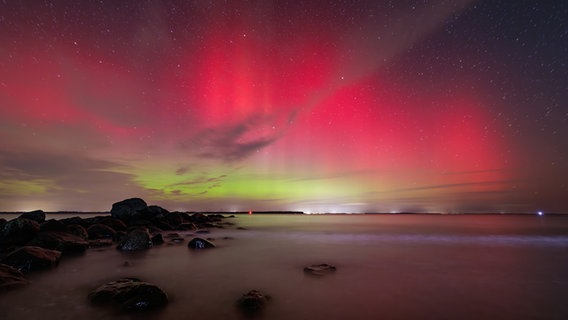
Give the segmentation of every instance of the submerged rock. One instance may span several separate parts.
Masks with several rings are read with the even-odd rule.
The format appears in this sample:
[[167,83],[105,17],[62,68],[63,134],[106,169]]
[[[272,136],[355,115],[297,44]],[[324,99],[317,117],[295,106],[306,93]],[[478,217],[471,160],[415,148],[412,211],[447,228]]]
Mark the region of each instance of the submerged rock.
[[51,268],[58,265],[61,255],[60,251],[53,250],[32,246],[24,246],[8,254],[1,262],[15,268],[24,273]]
[[152,242],[151,237],[148,231],[140,229],[136,229],[131,231],[123,238],[121,242],[117,248],[122,251],[135,251],[148,249],[152,247]]
[[307,274],[315,276],[323,276],[332,273],[336,271],[336,267],[332,265],[327,264],[323,263],[325,264],[318,264],[309,266],[304,268],[304,272]]
[[266,295],[261,292],[257,290],[250,290],[248,293],[244,294],[237,300],[236,304],[239,309],[243,312],[247,314],[251,314],[256,313],[263,309],[270,299],[270,296]]
[[110,304],[124,311],[130,312],[143,311],[165,307],[168,302],[168,297],[166,293],[157,286],[140,280],[135,278],[123,278],[118,280],[104,284],[91,292],[88,296],[88,300],[94,304],[101,305]]
[[26,285],[29,283],[22,273],[17,269],[11,266],[4,264],[0,264],[0,291],[3,291]]
[[188,244],[188,248],[193,249],[202,249],[215,248],[215,245],[211,242],[205,239],[196,237],[196,238],[191,239]]

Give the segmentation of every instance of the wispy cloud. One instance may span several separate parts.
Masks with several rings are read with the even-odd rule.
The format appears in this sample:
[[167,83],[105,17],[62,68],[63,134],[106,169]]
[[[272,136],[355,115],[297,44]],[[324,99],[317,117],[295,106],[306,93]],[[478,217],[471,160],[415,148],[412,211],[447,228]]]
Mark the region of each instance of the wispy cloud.
[[205,128],[199,132],[190,139],[181,144],[182,149],[186,149],[197,154],[197,156],[208,159],[216,159],[228,162],[238,161],[248,157],[273,143],[283,136],[287,128],[286,124],[283,127],[281,121],[274,116],[254,115],[236,123],[219,125],[220,126]]

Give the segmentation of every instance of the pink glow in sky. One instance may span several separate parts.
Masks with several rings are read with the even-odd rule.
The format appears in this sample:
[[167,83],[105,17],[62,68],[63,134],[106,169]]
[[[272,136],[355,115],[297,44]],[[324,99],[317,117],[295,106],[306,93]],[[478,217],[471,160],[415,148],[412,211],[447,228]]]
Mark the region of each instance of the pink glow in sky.
[[565,5],[507,8],[506,2],[434,1],[428,3],[381,1],[344,2],[331,0],[310,2],[190,1],[59,2],[22,5],[18,3],[0,3],[0,211],[45,210],[108,210],[113,202],[135,196],[172,210],[300,210],[314,212],[506,212],[567,211],[567,174],[567,57]]

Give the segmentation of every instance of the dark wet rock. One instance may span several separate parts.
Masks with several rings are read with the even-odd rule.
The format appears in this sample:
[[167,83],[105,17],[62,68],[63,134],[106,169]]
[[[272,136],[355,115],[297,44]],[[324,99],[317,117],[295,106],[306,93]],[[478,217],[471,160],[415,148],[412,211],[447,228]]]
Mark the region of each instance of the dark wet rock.
[[139,198],[131,198],[113,204],[111,210],[111,217],[116,218],[123,220],[129,220],[141,211],[146,209],[148,206],[145,201]]
[[27,245],[41,247],[43,248],[60,251],[63,254],[70,254],[83,253],[89,246],[89,242],[84,239],[70,233],[62,232],[39,232]]
[[64,232],[68,232],[68,226],[59,220],[51,219],[40,224],[40,231],[49,231]]
[[113,230],[118,231],[123,231],[127,230],[127,226],[126,225],[122,220],[114,218],[108,217],[110,218],[105,218],[100,221],[100,224],[103,224],[108,226],[112,228]]
[[87,230],[81,225],[77,224],[69,224],[68,227],[69,233],[70,233],[79,237],[86,240],[89,238]]
[[332,265],[327,264],[323,263],[325,264],[318,264],[309,266],[304,268],[304,272],[307,274],[315,276],[323,276],[328,274],[333,273],[336,271],[336,267]]
[[105,247],[113,245],[113,241],[110,239],[97,239],[93,240],[89,240],[88,242],[89,244],[89,248],[98,248]]
[[40,210],[34,210],[36,211],[26,212],[21,214],[18,218],[22,218],[31,220],[41,223],[45,222],[46,218],[44,211]]
[[167,213],[164,217],[165,222],[172,226],[179,226],[182,222],[183,224],[183,219],[182,215],[178,212],[169,212],[171,213]]
[[196,237],[196,238],[191,239],[188,244],[188,248],[193,249],[202,249],[215,248],[215,245],[211,242],[205,239]]
[[153,235],[151,239],[152,245],[160,245],[164,243],[164,241],[163,237],[161,233],[160,233]]
[[197,228],[195,224],[193,223],[182,223],[176,228],[179,230],[196,230]]
[[126,237],[127,233],[128,232],[123,231],[119,231],[113,236],[112,241],[116,242],[120,242]]
[[11,266],[4,264],[0,264],[0,292],[12,289],[26,285],[29,283],[22,273],[17,269]]
[[166,234],[165,238],[170,239],[175,238],[179,238],[181,237],[179,233],[170,233]]
[[112,228],[107,225],[99,223],[100,224],[94,224],[87,228],[89,239],[96,239],[113,238],[113,237],[116,233],[116,231]]
[[205,215],[201,213],[194,213],[189,217],[189,221],[191,222],[198,223],[198,224],[210,222],[210,219]]
[[92,303],[98,305],[112,305],[126,312],[137,312],[150,310],[165,307],[168,302],[168,297],[166,293],[157,286],[134,278],[125,278],[110,282],[103,285],[92,291],[88,296],[88,300]]
[[58,265],[61,255],[60,251],[53,250],[32,246],[24,246],[10,253],[2,259],[1,263],[9,265],[24,273],[51,268]]
[[74,216],[76,217],[71,217],[58,220],[67,225],[80,225],[85,228],[87,228],[90,224],[82,218],[78,216]]
[[271,298],[268,296],[257,290],[250,290],[248,293],[244,294],[237,300],[236,304],[239,309],[243,312],[247,314],[252,314],[256,313],[260,311],[264,308]]
[[39,223],[33,220],[28,219],[24,218],[16,218],[5,223],[0,230],[0,244],[8,244],[23,245],[33,238],[39,231],[40,229]]
[[148,249],[152,247],[152,241],[149,232],[146,230],[137,229],[130,231],[117,247],[120,251],[135,251]]
[[162,217],[169,213],[169,211],[159,206],[155,205],[151,205],[141,211],[144,216],[151,218],[158,217]]
[[7,221],[5,218],[0,218],[0,229]]
[[211,219],[216,219],[216,221],[220,221],[225,218],[222,214],[208,214],[210,215],[206,215]]
[[164,220],[166,219],[154,219],[150,222],[152,222],[152,225],[148,227],[153,227],[159,229],[160,231],[165,230],[174,230],[175,228],[166,221]]

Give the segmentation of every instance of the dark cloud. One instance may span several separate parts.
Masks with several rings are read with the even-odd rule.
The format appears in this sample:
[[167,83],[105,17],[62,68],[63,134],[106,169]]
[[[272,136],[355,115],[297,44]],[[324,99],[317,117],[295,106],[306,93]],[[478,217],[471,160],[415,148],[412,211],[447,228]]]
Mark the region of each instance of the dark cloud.
[[207,128],[200,131],[190,140],[181,144],[182,148],[196,152],[197,156],[209,159],[216,159],[228,162],[238,161],[246,158],[252,154],[270,145],[282,137],[287,127],[280,129],[276,129],[273,125],[277,120],[271,117],[256,115],[248,118],[240,122],[212,128]]

